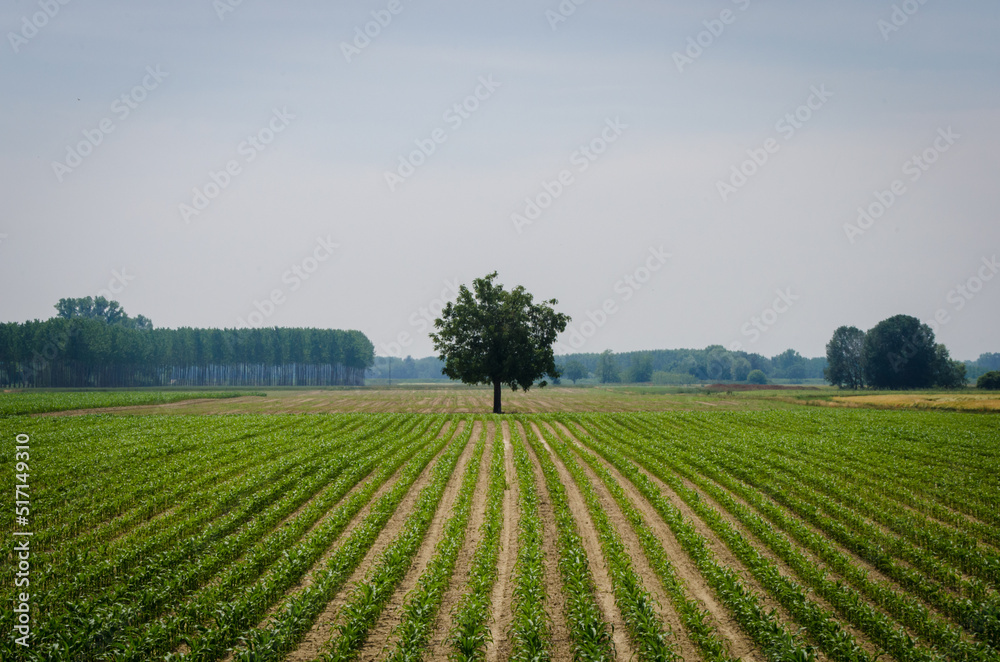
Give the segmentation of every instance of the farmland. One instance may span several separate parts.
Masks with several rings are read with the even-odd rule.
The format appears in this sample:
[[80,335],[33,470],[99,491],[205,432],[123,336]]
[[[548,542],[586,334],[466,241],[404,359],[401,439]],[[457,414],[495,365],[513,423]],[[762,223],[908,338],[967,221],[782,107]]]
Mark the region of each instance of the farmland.
[[[558,411],[497,416],[446,412],[448,402],[421,402],[422,413],[384,411],[312,414],[153,415],[9,416],[0,419],[0,432],[9,450],[18,434],[30,439],[30,467],[17,467],[13,451],[2,454],[7,479],[30,470],[30,524],[15,523],[13,508],[3,508],[4,531],[30,531],[31,647],[14,644],[14,612],[3,610],[2,660],[572,660],[1000,660],[1000,426],[990,414],[802,407],[781,400],[768,407],[721,395],[692,395],[690,408],[657,412],[603,412],[598,400]],[[14,604],[16,556],[8,544],[1,583],[5,604]],[[267,400],[247,397],[197,404],[216,408]]]

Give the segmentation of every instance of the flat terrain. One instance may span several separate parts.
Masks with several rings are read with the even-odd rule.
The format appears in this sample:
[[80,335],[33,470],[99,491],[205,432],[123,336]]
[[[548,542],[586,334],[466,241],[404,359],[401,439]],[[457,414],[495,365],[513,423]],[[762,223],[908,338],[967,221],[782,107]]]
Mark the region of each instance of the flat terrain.
[[852,396],[831,398],[832,402],[850,405],[889,408],[941,409],[963,411],[1000,411],[1000,396],[996,392],[990,393],[948,393],[912,394],[902,393]]
[[[5,474],[30,473],[31,516],[15,524],[11,507],[0,516],[5,531],[31,531],[32,647],[24,650],[7,637],[0,643],[0,659],[145,660],[628,659],[651,660],[1000,660],[1000,426],[991,414],[798,405],[828,392],[690,393],[635,389],[553,389],[505,400],[512,416],[452,413],[462,407],[490,408],[489,390],[280,391],[261,396],[142,405],[123,415],[29,415],[0,417],[0,435],[30,437],[30,466],[17,468],[10,452],[0,462]],[[2,599],[13,605],[15,557],[8,551],[0,579]],[[2,628],[12,632],[14,613],[2,613]]]
[[[388,412],[424,413],[480,413],[492,411],[492,389],[456,387],[394,388],[326,390],[268,390],[265,395],[240,396],[228,398],[198,399],[198,395],[190,394],[188,400],[124,406],[90,408],[50,413],[57,415],[89,413],[156,414],[242,414]],[[798,403],[791,395],[820,394],[821,390],[732,392],[722,390],[645,387],[575,388],[548,387],[531,389],[528,393],[503,390],[504,413],[527,413],[698,410],[702,411],[789,408]]]

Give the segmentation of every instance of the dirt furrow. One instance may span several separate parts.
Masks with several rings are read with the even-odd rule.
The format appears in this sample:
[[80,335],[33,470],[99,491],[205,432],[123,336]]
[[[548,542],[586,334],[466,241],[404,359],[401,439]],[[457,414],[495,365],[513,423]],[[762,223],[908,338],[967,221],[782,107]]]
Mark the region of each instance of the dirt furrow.
[[[716,597],[714,591],[702,576],[695,563],[686,553],[670,528],[634,485],[612,465],[598,455],[598,459],[618,482],[631,502],[642,514],[648,526],[653,529],[668,555],[678,576],[686,587],[688,595],[701,604],[708,611],[710,619],[720,635],[729,645],[731,654],[744,660],[761,660],[756,645],[750,637],[746,635],[730,612]],[[663,484],[650,476],[659,485]],[[578,436],[579,431],[573,436]]]
[[[702,536],[720,564],[728,567],[737,572],[746,586],[758,595],[767,611],[774,610],[781,622],[793,633],[800,628],[784,607],[779,604],[759,583],[732,552],[716,535],[704,521],[663,481],[639,465],[635,465],[659,488],[662,495],[690,521],[698,533]],[[739,626],[734,619],[729,620],[737,629]],[[656,514],[655,521],[662,522],[661,518]],[[686,553],[680,550],[686,559]],[[699,572],[694,567],[693,572]]]
[[507,634],[512,621],[513,585],[511,577],[518,554],[517,536],[520,512],[518,506],[520,495],[513,455],[509,422],[503,421],[501,429],[505,455],[505,471],[507,487],[504,494],[503,505],[503,530],[501,534],[501,547],[498,560],[498,574],[491,601],[493,617],[491,628],[492,641],[487,645],[486,658],[487,662],[495,662],[499,659],[507,660],[512,649]]
[[[800,579],[795,571],[765,543],[749,530],[733,515],[713,498],[686,478],[678,475],[679,479],[686,488],[697,492],[704,503],[718,512],[725,521],[756,549],[759,554],[773,564],[781,575],[797,583],[807,595],[809,599],[828,612],[836,614],[836,610],[828,601],[817,594]],[[874,658],[880,654],[880,649],[862,632],[842,618],[838,620],[841,627],[853,637],[858,644],[862,648]],[[795,542],[791,541],[793,547],[803,552],[816,566],[825,568],[826,565],[814,557]],[[843,580],[840,576],[828,570],[829,578],[833,581]],[[729,494],[734,500],[740,501],[735,495]]]
[[597,602],[603,613],[605,621],[612,626],[612,636],[617,654],[624,659],[631,659],[633,654],[632,647],[625,622],[615,601],[612,581],[600,545],[596,528],[590,516],[583,495],[559,457],[552,450],[544,439],[537,423],[532,422],[531,428],[554,463],[561,482],[565,486],[568,503],[580,533],[589,562],[596,589]]
[[[697,648],[687,635],[679,615],[674,608],[669,597],[663,589],[658,576],[651,566],[643,550],[642,543],[601,479],[581,458],[578,462],[596,492],[603,510],[606,514],[619,534],[631,560],[636,573],[640,576],[644,586],[653,596],[659,605],[658,614],[677,638],[679,646],[679,652],[684,660],[696,660],[701,658]],[[565,426],[556,422],[557,427],[572,440],[572,446],[580,443]]]
[[[466,589],[472,559],[482,537],[481,530],[485,516],[486,494],[489,483],[489,469],[495,431],[495,424],[491,422],[485,427],[486,442],[480,464],[479,477],[473,497],[465,543],[457,558],[454,572],[449,587],[445,593],[435,621],[434,629],[429,642],[430,654],[424,659],[433,660],[447,660],[447,640],[451,624],[451,612]],[[476,442],[474,438],[469,447]]]
[[[544,480],[538,460],[530,446],[524,441],[528,456],[532,464],[538,499],[539,516],[541,520],[544,538],[543,551],[545,559],[545,589],[548,600],[547,611],[551,619],[552,627],[552,637],[551,660],[573,660],[572,646],[566,621],[566,606],[558,564],[559,557],[556,542],[558,536],[553,508]],[[519,421],[517,427],[522,439],[526,439],[526,432]]]
[[[447,450],[446,445],[428,464],[414,483],[379,534],[371,548],[334,599],[330,601],[296,649],[286,658],[289,662],[315,659],[320,653],[323,645],[329,637],[340,609],[348,600],[354,585],[363,580],[372,565],[388,544],[396,537],[414,506],[423,487],[427,485],[432,477],[432,470],[438,460]],[[387,492],[391,490],[398,480],[402,467],[376,493],[354,519],[351,524],[338,538],[345,539],[370,511],[374,504]],[[335,544],[314,568],[323,567],[328,557],[336,551]],[[453,429],[453,435],[461,435],[463,426],[463,422]],[[303,582],[301,586],[307,586],[308,582]]]
[[[920,600],[919,596],[912,595],[892,580],[883,575],[879,570],[850,551],[828,538],[820,531],[796,514],[769,499],[765,494],[760,496],[769,501],[787,517],[795,520],[806,529],[819,536],[823,536],[834,550],[841,554],[851,565],[864,571],[873,582],[881,584],[899,594]],[[806,549],[787,532],[782,531],[796,549],[806,556],[815,567],[826,567],[825,563],[810,550]],[[711,480],[718,488],[723,490],[735,501],[769,522],[766,517],[753,506],[733,492],[706,476],[706,480]],[[919,635],[900,623],[879,605],[866,597],[859,590],[858,593],[874,608],[883,613],[897,624],[903,627],[912,638],[918,639]],[[833,582],[843,580],[841,575],[828,568],[826,577]],[[927,608],[943,619],[949,618],[934,607],[924,603]]]
[[445,526],[452,513],[452,509],[462,485],[464,474],[484,426],[480,420],[473,423],[472,433],[449,480],[435,512],[434,518],[408,571],[372,628],[357,658],[363,662],[370,662],[378,658],[386,648],[391,646],[395,638],[394,631],[402,621],[403,609],[407,595],[416,585],[419,578],[433,557]]

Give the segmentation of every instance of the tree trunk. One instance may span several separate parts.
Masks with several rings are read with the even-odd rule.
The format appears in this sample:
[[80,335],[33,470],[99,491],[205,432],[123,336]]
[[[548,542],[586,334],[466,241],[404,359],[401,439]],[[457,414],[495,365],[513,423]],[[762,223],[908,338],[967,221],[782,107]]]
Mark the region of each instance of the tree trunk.
[[501,382],[498,380],[494,382],[494,399],[493,414],[502,414],[501,403]]

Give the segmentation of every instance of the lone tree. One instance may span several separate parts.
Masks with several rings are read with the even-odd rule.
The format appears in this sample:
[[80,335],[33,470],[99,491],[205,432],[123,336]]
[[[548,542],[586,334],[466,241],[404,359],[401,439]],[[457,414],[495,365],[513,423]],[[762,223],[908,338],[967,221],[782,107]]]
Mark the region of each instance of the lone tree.
[[863,350],[865,339],[865,332],[855,327],[841,326],[834,333],[826,348],[828,365],[824,372],[825,379],[832,384],[842,388],[858,389],[864,386]]
[[[555,364],[552,346],[558,334],[564,330],[571,317],[554,311],[551,306],[558,303],[556,298],[534,304],[532,295],[520,286],[508,291],[495,281],[498,272],[473,280],[473,291],[461,284],[456,302],[446,304],[439,319],[435,320],[436,333],[430,334],[439,357],[445,364],[442,372],[449,377],[470,384],[492,384],[494,388],[493,414],[501,414],[501,387],[508,384],[515,392],[519,387],[526,393],[536,380],[546,375],[556,378],[560,376]],[[539,387],[544,387],[547,381],[541,381]]]

